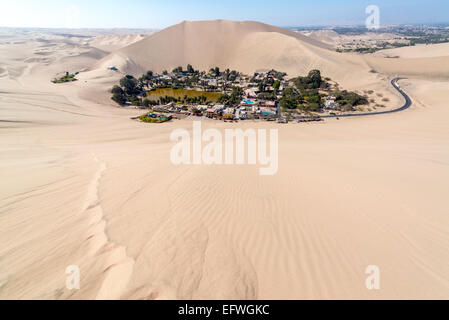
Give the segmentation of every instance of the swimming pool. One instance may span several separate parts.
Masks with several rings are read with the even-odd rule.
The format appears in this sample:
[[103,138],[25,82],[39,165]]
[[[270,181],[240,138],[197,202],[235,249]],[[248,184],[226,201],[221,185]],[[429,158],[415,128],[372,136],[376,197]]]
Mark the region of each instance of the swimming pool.
[[256,102],[251,100],[244,100],[243,102],[246,104],[256,104]]

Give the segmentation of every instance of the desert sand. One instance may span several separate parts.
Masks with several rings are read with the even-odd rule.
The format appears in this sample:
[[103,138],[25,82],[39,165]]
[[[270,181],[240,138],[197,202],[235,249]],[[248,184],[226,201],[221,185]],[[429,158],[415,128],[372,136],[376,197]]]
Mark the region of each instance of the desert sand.
[[[390,59],[335,53],[314,40],[273,27],[252,23],[219,22],[183,23],[113,52],[74,40],[45,34],[1,33],[0,45],[0,299],[445,299],[449,299],[449,219],[447,201],[449,194],[449,68],[444,64],[427,71],[425,64],[433,65],[440,57],[422,57],[411,59]],[[217,65],[251,72],[268,66],[296,75],[317,67],[350,90],[375,88],[391,98],[392,103],[401,105],[403,100],[387,81],[396,73],[410,78],[399,83],[414,101],[412,108],[401,113],[312,124],[279,125],[257,122],[233,124],[209,121],[203,123],[204,128],[279,128],[279,173],[271,177],[259,176],[258,168],[251,166],[173,166],[170,161],[170,133],[177,128],[192,129],[192,120],[175,121],[162,125],[151,125],[129,120],[143,111],[118,108],[111,103],[108,91],[122,74],[106,70],[105,66],[117,64],[122,72],[163,69],[188,64],[204,69]],[[81,268],[81,290],[67,291],[65,270],[72,264]],[[370,265],[380,266],[381,290],[367,291],[365,268]],[[82,71],[76,83],[57,85],[50,83],[51,78],[67,69]],[[115,51],[123,39],[110,37],[104,44]],[[427,59],[415,70],[416,59]],[[368,72],[376,66],[378,73]]]
[[407,43],[404,38],[393,33],[383,32],[371,32],[363,34],[340,34],[331,29],[323,29],[319,30],[310,30],[296,31],[302,34],[321,42],[325,43],[334,49],[341,49],[341,50],[360,47],[372,47],[378,44],[387,42],[390,43]]
[[383,57],[412,58],[418,58],[441,57],[445,57],[449,56],[449,43],[441,43],[443,44],[423,45],[418,45],[410,47],[405,47],[392,49],[382,50],[375,53],[372,55]]

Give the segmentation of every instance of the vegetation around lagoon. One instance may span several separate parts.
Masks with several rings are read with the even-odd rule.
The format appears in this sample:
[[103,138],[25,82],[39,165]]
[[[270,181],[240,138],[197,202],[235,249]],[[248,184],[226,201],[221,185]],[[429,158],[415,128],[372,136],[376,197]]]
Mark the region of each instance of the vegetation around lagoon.
[[190,64],[185,71],[180,67],[173,69],[171,73],[165,71],[160,74],[156,74],[150,71],[137,79],[134,76],[128,75],[121,79],[119,84],[113,87],[111,91],[113,100],[120,105],[124,106],[129,105],[144,109],[155,109],[159,113],[149,113],[139,119],[144,122],[157,123],[161,122],[157,115],[167,115],[167,105],[176,106],[176,111],[199,116],[203,114],[209,107],[218,104],[225,106],[233,106],[237,105],[242,101],[243,95],[243,89],[239,86],[241,81],[249,81],[249,78],[245,77],[237,71],[229,69],[222,71],[217,67],[212,68],[207,72],[202,72],[196,71]]
[[241,102],[243,95],[243,91],[241,88],[237,87],[233,87],[231,92],[230,94],[226,94],[226,93],[220,96],[217,102],[221,103],[227,106],[231,106],[239,104]]
[[80,73],[78,72],[71,74],[68,72],[66,72],[64,76],[60,78],[53,79],[52,82],[56,84],[71,82],[77,81],[76,76]]
[[[304,112],[319,112],[323,107],[326,97],[333,96],[336,104],[338,104],[343,111],[354,111],[355,107],[361,105],[368,104],[369,102],[367,98],[354,92],[350,92],[345,90],[341,91],[338,88],[332,89],[327,79],[323,79],[319,70],[313,70],[305,77],[299,77],[292,79],[295,86],[285,89],[280,100],[280,106],[285,110],[293,110],[297,109]],[[323,95],[322,90],[327,93]]]
[[[233,94],[233,89],[237,79],[241,75],[236,71],[227,69],[222,72],[218,67],[211,68],[208,73],[195,70],[190,64],[185,71],[182,67],[174,68],[170,74],[166,71],[159,75],[149,71],[137,79],[133,76],[127,75],[120,80],[120,84],[113,87],[111,91],[113,100],[120,105],[124,105],[128,104],[138,107],[148,107],[170,103],[187,104],[201,104],[214,103],[218,101],[229,101],[241,102],[235,98],[236,94]],[[224,88],[222,82],[218,83],[218,78],[225,82]],[[227,92],[232,97],[228,97]]]
[[215,119],[238,119],[242,120],[251,119],[282,120],[284,112],[289,120],[302,115],[311,116],[318,116],[324,112],[351,112],[359,110],[358,106],[366,105],[377,102],[368,100],[368,96],[340,89],[339,85],[322,76],[320,70],[312,70],[305,76],[290,78],[285,73],[274,70],[246,75],[237,71],[226,70],[222,71],[217,67],[212,68],[207,72],[201,72],[188,65],[186,71],[181,67],[174,68],[171,73],[165,71],[159,74],[150,71],[138,78],[128,74],[120,80],[119,84],[113,87],[111,91],[113,100],[120,105],[153,110],[157,111],[142,116],[141,120],[145,122],[157,123],[166,116],[175,113],[183,115],[203,116]]
[[164,123],[169,121],[172,120],[172,116],[167,116],[158,114],[151,111],[139,117],[139,120],[146,123]]

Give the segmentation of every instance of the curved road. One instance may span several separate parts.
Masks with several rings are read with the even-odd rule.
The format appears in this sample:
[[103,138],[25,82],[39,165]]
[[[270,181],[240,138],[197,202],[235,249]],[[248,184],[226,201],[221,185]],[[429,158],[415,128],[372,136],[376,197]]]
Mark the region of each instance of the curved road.
[[399,108],[387,111],[377,112],[364,113],[352,114],[347,114],[332,116],[330,115],[326,116],[322,116],[320,117],[324,119],[327,118],[344,118],[351,117],[370,116],[386,114],[394,113],[403,111],[411,107],[412,103],[412,102],[409,96],[398,86],[397,82],[404,78],[394,78],[391,82],[391,83],[396,90],[404,97],[406,102],[405,102],[404,106],[403,106]]

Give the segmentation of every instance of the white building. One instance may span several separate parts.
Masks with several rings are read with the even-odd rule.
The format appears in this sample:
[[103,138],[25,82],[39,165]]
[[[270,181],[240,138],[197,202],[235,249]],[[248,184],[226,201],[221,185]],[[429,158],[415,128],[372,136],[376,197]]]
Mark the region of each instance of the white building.
[[216,79],[211,79],[208,81],[208,85],[211,86],[218,86],[218,80]]
[[259,89],[257,88],[249,88],[244,90],[244,94],[246,98],[257,98],[259,91]]
[[330,97],[326,99],[325,104],[325,108],[327,109],[334,110],[338,110],[340,107],[340,105],[336,102],[336,98],[334,97]]

